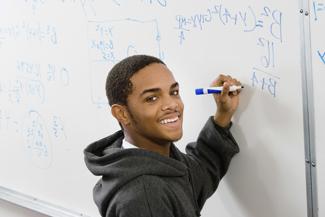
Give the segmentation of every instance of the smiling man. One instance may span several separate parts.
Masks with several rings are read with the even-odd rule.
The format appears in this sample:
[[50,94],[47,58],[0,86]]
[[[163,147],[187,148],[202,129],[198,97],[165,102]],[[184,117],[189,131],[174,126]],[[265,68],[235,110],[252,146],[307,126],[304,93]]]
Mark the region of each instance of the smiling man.
[[241,85],[238,81],[228,76],[220,75],[211,85],[216,86],[224,86],[223,92],[214,96],[217,106],[216,114],[210,117],[200,133],[196,142],[187,145],[185,154],[179,151],[173,143],[182,137],[183,110],[184,106],[179,93],[179,86],[172,73],[160,59],[145,55],[136,55],[126,58],[115,65],[109,73],[106,84],[106,91],[112,114],[119,123],[122,129],[112,135],[90,144],[84,151],[86,164],[92,173],[102,177],[95,186],[93,192],[95,202],[102,216],[111,217],[190,217],[200,216],[200,212],[207,198],[211,196],[216,189],[221,179],[225,174],[232,158],[239,150],[238,145],[230,133],[231,119],[238,106],[239,100],[239,91],[229,92],[229,85]]

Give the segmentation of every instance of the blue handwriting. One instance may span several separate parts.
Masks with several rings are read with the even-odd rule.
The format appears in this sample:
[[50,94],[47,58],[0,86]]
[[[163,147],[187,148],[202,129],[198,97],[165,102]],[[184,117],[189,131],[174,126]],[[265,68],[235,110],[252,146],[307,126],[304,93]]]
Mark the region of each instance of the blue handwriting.
[[325,51],[322,52],[318,50],[317,52],[320,58],[325,65]]
[[23,60],[18,60],[16,66],[17,64],[16,70],[17,68],[17,74],[20,77],[35,80],[39,80],[43,82],[45,81],[50,82],[57,82],[65,86],[68,86],[70,81],[70,74],[68,69],[64,66],[63,66],[56,64],[49,63],[47,64],[43,64],[35,63]]
[[[147,4],[152,4],[156,3],[160,6],[162,7],[166,7],[167,5],[167,0],[141,0],[141,2],[143,2]],[[121,2],[123,2],[124,3],[128,1],[129,0],[112,0],[112,3],[113,1],[116,5],[121,6]],[[133,1],[135,0],[131,0]]]
[[262,37],[260,37],[259,36],[257,45],[262,48],[264,49],[264,51],[265,55],[261,56],[260,61],[260,65],[265,68],[274,68],[275,66],[275,47],[274,42]]
[[67,136],[64,123],[61,117],[57,115],[51,115],[51,121],[48,127],[52,130],[47,131],[47,125],[41,116],[40,113],[34,110],[29,111],[27,116],[23,120],[19,119],[17,114],[15,115],[12,111],[4,109],[0,109],[0,133],[3,132],[7,133],[8,131],[23,135],[26,140],[27,140],[29,144],[40,143],[35,141],[43,140],[45,135],[43,131],[46,130],[50,137],[58,141],[61,139],[67,140]]
[[44,103],[45,99],[45,91],[44,86],[42,82],[38,80],[26,79],[27,78],[23,78],[19,79],[11,80],[4,82],[2,82],[1,85],[2,90],[1,92],[7,95],[8,101],[9,102],[14,104],[18,104],[22,102],[23,98],[34,99],[41,103]]
[[177,22],[176,29],[179,30],[179,43],[182,44],[185,39],[185,35],[189,33],[191,30],[196,29],[203,30],[209,24],[220,23],[226,26],[237,26],[241,28],[245,32],[249,32],[256,31],[260,29],[266,29],[273,38],[281,42],[283,37],[282,34],[282,12],[278,10],[269,8],[270,7],[265,6],[259,13],[255,12],[251,6],[248,6],[245,10],[235,12],[221,4],[219,5],[215,5],[207,9],[203,12],[195,14],[188,16],[178,15],[175,17]]
[[25,77],[27,77],[31,79],[41,79],[41,75],[40,64],[36,63],[32,63],[24,61],[18,60],[16,63],[17,72],[20,76]]
[[[57,0],[56,3],[60,3],[65,4],[69,3],[74,4],[80,4],[84,13],[86,16],[91,15],[96,15],[96,12],[94,6],[95,0]],[[52,3],[52,1],[42,0],[24,0],[26,5],[31,8],[34,14],[38,11],[42,10],[41,8],[47,3]]]
[[[155,55],[163,59],[163,54],[161,50],[160,45],[161,36],[158,28],[158,24],[157,20],[152,20],[144,21],[133,19],[128,18],[123,20],[103,21],[104,22],[96,21],[90,21],[89,23],[91,30],[90,45],[89,47],[93,54],[92,56],[98,56],[92,61],[103,61],[115,63],[129,54],[133,52],[138,52],[136,47],[142,47],[136,44],[141,44],[140,35],[134,32],[130,35],[130,29],[134,29],[134,25],[138,27],[138,29],[143,29],[147,32],[150,28],[153,32],[149,36],[149,41],[147,42],[153,43],[152,45],[156,51]],[[119,42],[125,40],[125,44]]]
[[0,26],[0,37],[3,41],[6,40],[12,39],[13,40],[18,40],[35,41],[44,42],[48,43],[52,45],[57,45],[58,43],[57,31],[55,26],[49,25],[43,25],[39,23],[32,23],[24,22],[20,24],[14,24],[7,26]]
[[6,100],[7,101],[13,104],[18,104],[23,102],[23,100],[30,102],[39,103],[44,103],[46,100],[46,88],[48,88],[48,84],[60,85],[64,86],[68,86],[70,81],[70,75],[69,71],[66,67],[55,64],[50,64],[42,65],[38,63],[28,62],[29,61],[18,60],[16,63],[16,78],[11,80],[4,80],[0,81],[0,94],[5,96]]
[[258,87],[263,91],[265,91],[272,96],[275,97],[277,96],[277,84],[280,79],[279,77],[272,75],[272,74],[262,70],[255,67],[254,67],[252,71],[251,82],[252,87]]
[[30,6],[35,14],[35,11],[45,4],[45,0],[25,0],[25,3],[29,5],[30,5]]
[[[107,107],[107,99],[103,94],[101,89],[98,88],[98,82],[103,81],[107,75],[102,73],[98,73],[98,71],[105,71],[112,67],[118,61],[128,56],[139,53],[144,53],[151,54],[164,60],[164,55],[161,49],[161,37],[158,26],[157,20],[139,20],[128,18],[127,19],[102,21],[88,21],[89,29],[88,27],[89,43],[89,51],[91,62],[91,68],[94,69],[91,73],[91,78],[90,80],[91,84],[92,102],[99,108]],[[142,34],[146,34],[146,40],[143,40]]]
[[32,159],[37,158],[46,158],[50,157],[51,153],[51,147],[50,140],[48,136],[44,120],[41,116],[37,111],[32,110],[28,112],[28,115],[25,119],[23,123],[23,136],[26,142],[26,147],[30,156]]
[[325,3],[321,2],[313,1],[313,10],[314,20],[317,21],[318,19],[318,15],[319,17],[318,13],[323,12],[325,12]]
[[52,134],[53,134],[55,138],[60,138],[67,139],[63,122],[59,116],[53,116],[52,121],[52,127],[51,125],[52,130]]
[[2,131],[6,133],[9,131],[16,133],[20,133],[20,124],[18,120],[7,110],[1,109],[0,107],[0,132]]
[[60,66],[53,64],[48,64],[48,69],[46,73],[47,73],[47,81],[50,82],[54,82],[56,81],[60,83],[64,86],[68,86],[70,81],[70,75],[69,71],[66,67],[62,66]]

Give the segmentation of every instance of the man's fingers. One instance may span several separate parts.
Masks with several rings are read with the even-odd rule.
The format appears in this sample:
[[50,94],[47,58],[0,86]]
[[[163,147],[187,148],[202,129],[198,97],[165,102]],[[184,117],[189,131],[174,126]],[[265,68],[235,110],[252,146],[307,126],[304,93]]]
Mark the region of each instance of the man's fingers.
[[221,74],[212,82],[211,86],[223,86],[224,83],[230,80],[229,77],[223,74]]
[[230,84],[228,82],[224,82],[223,87],[223,89],[221,93],[221,96],[224,97],[228,96],[230,87]]
[[239,94],[238,90],[234,91],[231,93],[234,97],[235,96]]
[[230,87],[231,86],[235,85],[236,86],[241,86],[241,81],[240,83],[237,79],[233,78],[229,75],[220,74],[212,83],[211,86],[213,87],[217,86],[218,87],[222,86],[223,88],[223,90],[221,94],[220,94],[223,98],[226,96],[231,95],[235,96],[239,94],[241,91],[240,89],[236,91],[232,91],[232,92],[229,91]]

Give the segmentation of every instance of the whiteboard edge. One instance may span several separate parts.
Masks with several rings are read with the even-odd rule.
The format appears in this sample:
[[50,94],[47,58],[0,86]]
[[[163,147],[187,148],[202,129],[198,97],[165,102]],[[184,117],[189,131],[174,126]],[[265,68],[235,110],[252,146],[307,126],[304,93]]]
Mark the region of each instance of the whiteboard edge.
[[91,217],[80,213],[78,213],[74,211],[55,205],[27,195],[18,192],[4,187],[0,186],[0,199],[16,204],[21,206],[38,212],[47,215],[57,217]]
[[311,33],[310,28],[310,15],[309,0],[300,0],[301,8],[300,6],[301,20],[301,61],[302,83],[303,105],[304,132],[305,150],[305,160],[307,201],[308,213],[308,217],[318,217],[318,208],[316,168],[315,136],[315,132],[314,109],[313,102],[314,104],[313,85],[313,79],[312,72],[313,74],[312,63]]

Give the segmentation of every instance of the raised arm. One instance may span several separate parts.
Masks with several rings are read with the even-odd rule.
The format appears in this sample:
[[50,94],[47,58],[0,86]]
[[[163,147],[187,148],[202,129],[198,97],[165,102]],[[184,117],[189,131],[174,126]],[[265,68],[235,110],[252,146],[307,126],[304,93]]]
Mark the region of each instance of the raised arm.
[[211,196],[218,186],[221,179],[227,171],[231,160],[234,155],[239,152],[239,148],[230,131],[231,124],[231,119],[237,108],[239,103],[239,95],[240,91],[229,92],[229,87],[232,85],[241,85],[240,82],[229,76],[221,75],[215,80],[214,80],[211,86],[223,86],[223,92],[220,94],[215,94],[214,97],[217,105],[217,109],[215,115],[209,119],[199,135],[197,141],[188,145],[186,151],[189,157],[188,162],[192,184],[193,192],[198,204],[200,210],[207,198]]

